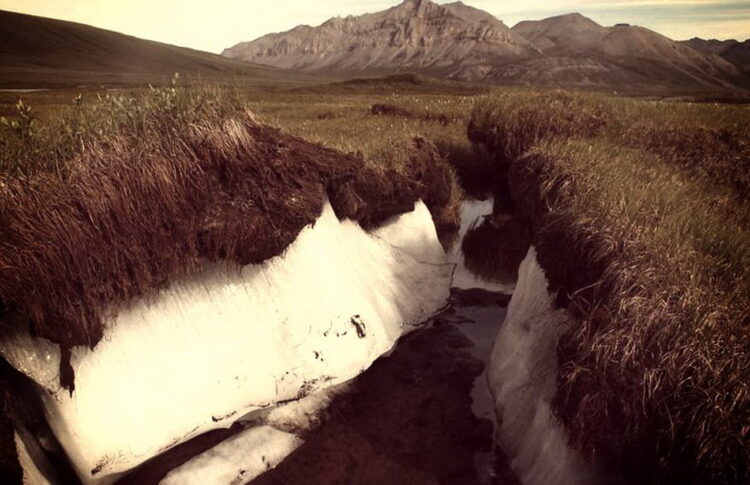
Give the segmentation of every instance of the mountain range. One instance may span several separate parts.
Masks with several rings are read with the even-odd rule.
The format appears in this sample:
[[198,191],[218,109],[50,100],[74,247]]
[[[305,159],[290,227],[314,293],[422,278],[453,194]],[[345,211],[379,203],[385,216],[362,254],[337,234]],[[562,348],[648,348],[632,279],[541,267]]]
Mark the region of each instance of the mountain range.
[[458,2],[439,5],[429,0],[406,0],[401,4],[380,12],[363,15],[333,18],[316,27],[299,26],[287,32],[271,34],[225,49],[222,55],[229,58],[298,71],[350,77],[411,72],[466,81],[500,84],[558,86],[613,89],[625,91],[741,91],[750,88],[750,75],[747,71],[748,42],[727,43],[724,49],[709,43],[705,48],[694,41],[678,42],[646,28],[624,24],[607,27],[576,13],[535,21],[524,21],[510,28],[491,14]]
[[535,21],[524,21],[510,28],[490,13],[460,3],[437,4],[429,0],[408,0],[387,10],[364,15],[332,18],[318,27],[299,26],[287,32],[271,34],[232,46],[219,55],[142,39],[82,24],[4,11],[0,11],[0,88],[138,85],[163,82],[177,72],[189,78],[230,80],[258,86],[289,86],[324,83],[332,79],[350,79],[409,73],[483,84],[552,86],[590,88],[623,92],[665,94],[717,93],[747,93],[750,88],[750,41],[689,39],[680,43],[645,28],[623,24],[604,26],[576,13]]

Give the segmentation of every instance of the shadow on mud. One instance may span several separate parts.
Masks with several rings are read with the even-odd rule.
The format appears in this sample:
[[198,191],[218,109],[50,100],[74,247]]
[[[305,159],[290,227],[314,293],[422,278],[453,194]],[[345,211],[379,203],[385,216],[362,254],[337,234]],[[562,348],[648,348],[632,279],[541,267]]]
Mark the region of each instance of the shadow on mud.
[[467,352],[472,343],[453,326],[438,324],[431,328],[416,332],[403,338],[390,357],[380,359],[353,382],[351,391],[335,398],[327,412],[326,422],[305,438],[306,442],[275,468],[255,479],[251,484],[304,484],[313,483],[382,484],[391,483],[430,484],[443,483],[478,484],[473,455],[480,450],[490,451],[492,441],[492,426],[489,421],[478,419],[472,411],[470,393],[475,378],[482,372],[483,364]]

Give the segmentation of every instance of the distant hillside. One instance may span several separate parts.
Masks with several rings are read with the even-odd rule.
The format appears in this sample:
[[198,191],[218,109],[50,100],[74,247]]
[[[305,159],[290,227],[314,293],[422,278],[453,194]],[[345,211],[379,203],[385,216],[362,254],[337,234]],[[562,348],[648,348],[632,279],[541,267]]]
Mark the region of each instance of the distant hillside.
[[738,42],[722,52],[721,56],[740,66],[746,73],[750,74],[750,39],[743,42]]
[[530,41],[544,53],[540,58],[527,60],[515,66],[505,66],[494,72],[495,76],[527,84],[538,82],[539,77],[550,84],[570,84],[584,86],[608,86],[627,89],[633,87],[662,89],[733,90],[739,86],[750,87],[750,80],[742,74],[738,66],[708,51],[701,51],[645,28],[623,24],[611,27],[605,27],[577,13],[548,18],[540,21],[528,21],[517,24],[512,30]]
[[522,21],[515,25],[512,30],[528,40],[544,52],[569,51],[583,49],[605,36],[608,29],[580,14],[574,13],[549,18],[539,21]]
[[177,72],[186,77],[197,76],[209,79],[223,78],[261,84],[297,83],[313,80],[312,76],[293,73],[270,67],[235,61],[213,54],[137,38],[81,24],[4,11],[0,11],[0,87],[16,87],[20,88],[99,84],[114,85],[164,81]]
[[689,92],[699,91],[708,92],[742,91],[750,86],[750,80],[737,65],[713,53],[702,51],[641,27],[625,25],[605,27],[579,14],[570,14],[537,21],[522,22],[510,29],[491,14],[458,2],[440,5],[427,0],[406,0],[399,5],[377,13],[331,19],[317,27],[299,26],[287,32],[270,34],[253,41],[240,43],[224,51],[223,56],[267,65],[311,72],[355,76],[412,72],[467,81],[504,84],[582,87],[628,91]]
[[686,41],[680,42],[704,53],[710,53],[718,55],[739,66],[745,73],[750,73],[750,39],[743,42],[732,39],[722,41],[714,39],[707,40],[696,37]]
[[702,52],[720,55],[729,48],[740,42],[734,39],[723,40],[711,39],[706,40],[698,37],[695,37],[686,41],[681,41],[680,43]]

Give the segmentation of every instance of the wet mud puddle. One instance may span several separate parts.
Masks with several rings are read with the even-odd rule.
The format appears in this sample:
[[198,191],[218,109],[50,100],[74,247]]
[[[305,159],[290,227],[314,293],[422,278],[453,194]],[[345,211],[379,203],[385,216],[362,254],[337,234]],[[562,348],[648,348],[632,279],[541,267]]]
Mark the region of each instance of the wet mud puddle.
[[456,243],[449,253],[449,260],[457,265],[449,308],[432,319],[432,324],[401,339],[391,354],[376,361],[370,369],[348,384],[346,391],[335,396],[328,407],[321,425],[302,437],[305,442],[277,466],[249,483],[256,484],[506,484],[518,483],[499,453],[493,449],[494,409],[486,378],[487,366],[496,334],[504,318],[512,287],[472,273],[465,262],[473,256],[462,252],[461,242],[467,234],[482,226],[485,217],[492,213],[493,202],[489,199],[484,201],[466,201],[462,207],[462,224]]

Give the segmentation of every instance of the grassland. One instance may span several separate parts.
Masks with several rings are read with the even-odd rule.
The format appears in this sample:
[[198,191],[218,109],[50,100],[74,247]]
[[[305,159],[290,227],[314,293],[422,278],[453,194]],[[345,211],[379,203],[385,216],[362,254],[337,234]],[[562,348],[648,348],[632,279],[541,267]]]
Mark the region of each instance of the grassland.
[[[23,128],[6,126],[0,139],[0,178],[36,177],[39,172],[66,180],[67,164],[125,131],[149,141],[179,119],[178,126],[222,126],[222,120],[242,115],[247,107],[263,122],[288,133],[350,155],[335,159],[372,177],[401,178],[380,198],[397,197],[396,187],[409,187],[408,180],[424,176],[425,163],[415,161],[414,136],[435,145],[454,166],[466,188],[473,181],[501,195],[503,190],[511,190],[515,209],[531,226],[541,262],[559,296],[559,301],[575,314],[579,323],[562,341],[559,351],[561,370],[556,408],[578,446],[634,482],[734,483],[748,478],[750,459],[750,269],[750,110],[747,106],[616,98],[601,94],[574,94],[545,90],[507,89],[491,92],[481,88],[406,77],[382,81],[362,81],[287,90],[231,89],[187,104],[177,118],[166,109],[142,110],[139,104],[151,94],[145,89],[109,92],[110,98],[88,90],[77,102],[78,90],[21,94],[31,111],[33,139],[21,142]],[[19,95],[3,93],[0,108],[10,123],[24,120],[15,104]],[[461,191],[450,174],[450,201],[441,201],[443,213],[455,210]],[[374,104],[393,108],[372,110]]]

